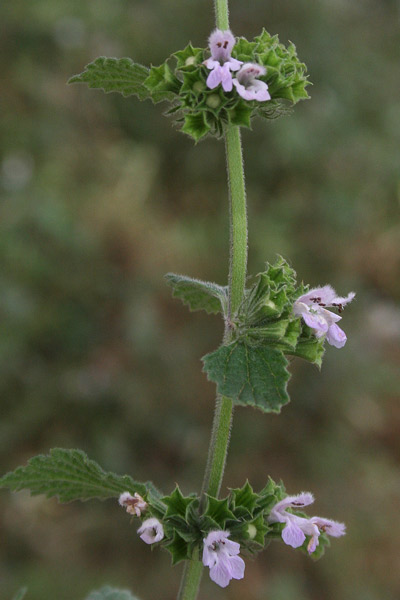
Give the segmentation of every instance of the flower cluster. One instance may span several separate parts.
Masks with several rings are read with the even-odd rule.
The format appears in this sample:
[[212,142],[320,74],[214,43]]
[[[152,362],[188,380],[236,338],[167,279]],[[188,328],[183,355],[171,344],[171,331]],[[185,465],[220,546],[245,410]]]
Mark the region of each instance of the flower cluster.
[[[256,78],[266,75],[266,68],[260,65],[251,63],[244,63],[234,58],[230,55],[235,44],[235,39],[230,30],[222,31],[217,29],[210,35],[209,44],[211,55],[204,63],[207,68],[211,70],[206,82],[207,86],[211,89],[216,88],[220,83],[226,92],[230,92],[234,85],[239,95],[246,100],[266,101],[271,99],[268,89],[268,85]],[[233,79],[231,72],[237,72],[236,78]]]
[[334,307],[340,312],[343,310],[344,306],[353,300],[355,296],[355,292],[351,292],[345,297],[338,297],[335,291],[329,284],[320,288],[315,288],[311,290],[297,299],[294,304],[293,309],[294,314],[302,317],[304,321],[313,331],[317,338],[321,337],[325,335],[328,343],[338,348],[342,348],[345,344],[347,340],[346,334],[336,323],[341,320],[341,316],[326,309],[326,307]]
[[282,538],[285,544],[289,545],[295,548],[302,546],[306,539],[306,535],[311,537],[307,546],[307,549],[310,555],[315,551],[319,543],[319,538],[321,531],[335,537],[341,536],[345,534],[345,524],[319,517],[314,517],[308,518],[299,516],[287,511],[289,509],[298,509],[313,503],[314,499],[312,493],[302,493],[296,496],[289,496],[277,503],[272,509],[268,519],[270,523],[280,522],[285,524],[282,534]]

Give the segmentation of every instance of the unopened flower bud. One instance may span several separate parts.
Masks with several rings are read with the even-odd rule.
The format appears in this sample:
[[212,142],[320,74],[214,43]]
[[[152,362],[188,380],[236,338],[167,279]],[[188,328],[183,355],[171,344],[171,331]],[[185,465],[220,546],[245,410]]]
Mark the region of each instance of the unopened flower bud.
[[218,94],[212,94],[207,97],[206,104],[211,108],[215,109],[221,104],[221,100]]
[[254,539],[255,538],[257,533],[257,529],[254,525],[250,523],[247,527],[247,532],[249,536],[250,539]]

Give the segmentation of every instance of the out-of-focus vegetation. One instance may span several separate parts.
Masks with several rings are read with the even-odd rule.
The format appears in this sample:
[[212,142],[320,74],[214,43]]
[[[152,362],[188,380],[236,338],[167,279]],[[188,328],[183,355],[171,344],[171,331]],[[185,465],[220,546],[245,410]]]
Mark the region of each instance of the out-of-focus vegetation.
[[[189,41],[203,46],[213,26],[212,2],[138,1],[17,0],[1,3],[0,269],[0,466],[2,474],[52,446],[81,447],[105,468],[153,481],[169,493],[177,480],[185,492],[200,488],[214,406],[214,386],[207,382],[198,359],[219,344],[223,328],[217,317],[188,313],[163,282],[164,272],[173,271],[224,283],[227,275],[228,243],[227,199],[223,145],[211,139],[196,145],[173,129],[159,107],[65,83],[98,55],[127,56],[145,64],[157,64]],[[293,115],[269,124],[254,122],[254,132],[244,132],[250,232],[250,272],[256,273],[279,253],[290,259],[300,278],[313,285],[331,283],[341,295],[355,289],[358,299],[344,312],[343,325],[349,339],[344,350],[328,349],[321,372],[298,359],[292,363],[291,402],[278,417],[237,409],[224,486],[239,486],[248,477],[256,489],[264,485],[267,475],[283,479],[290,494],[309,489],[316,495],[315,513],[348,523],[348,536],[334,541],[326,556],[317,564],[283,544],[273,544],[254,562],[247,560],[245,579],[221,591],[205,577],[200,598],[262,600],[394,600],[399,597],[400,413],[399,401],[400,269],[400,90],[399,86],[400,10],[399,0],[278,0],[243,2],[231,0],[232,31],[252,38],[262,27],[296,43],[300,59],[307,63],[313,84],[311,101],[298,105]],[[113,502],[59,506],[56,502],[3,492],[0,499],[0,597],[8,600],[24,584],[30,589],[26,600],[78,600],[106,583],[132,589],[140,598],[174,599],[182,567],[171,569],[169,555],[145,548],[126,514]]]

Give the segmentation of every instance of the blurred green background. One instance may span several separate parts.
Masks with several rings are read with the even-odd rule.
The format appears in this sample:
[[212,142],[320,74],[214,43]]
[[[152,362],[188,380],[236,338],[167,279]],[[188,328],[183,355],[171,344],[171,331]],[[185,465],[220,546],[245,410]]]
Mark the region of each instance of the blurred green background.
[[[119,0],[15,0],[0,3],[0,84],[0,282],[0,466],[2,474],[52,446],[81,447],[105,468],[151,480],[168,493],[178,481],[185,493],[200,489],[214,407],[214,388],[202,373],[199,358],[219,345],[223,326],[217,317],[188,313],[163,282],[163,274],[172,271],[224,283],[227,276],[228,244],[227,197],[223,145],[211,139],[195,146],[162,116],[164,107],[65,83],[98,55],[126,57],[155,66],[188,42],[204,46],[214,21],[211,1]],[[313,285],[331,283],[341,296],[354,289],[358,298],[344,313],[343,325],[349,340],[343,351],[328,347],[322,372],[300,360],[292,362],[291,402],[278,417],[237,408],[223,489],[243,484],[247,476],[258,490],[269,476],[283,479],[289,492],[313,491],[317,499],[311,513],[347,522],[348,531],[317,564],[283,544],[273,544],[254,561],[247,560],[245,579],[222,591],[205,576],[200,598],[262,600],[397,600],[400,595],[400,447],[399,440],[400,276],[400,88],[399,84],[400,6],[399,0],[275,0],[231,1],[231,26],[235,34],[254,37],[264,26],[283,41],[292,40],[310,71],[312,100],[298,105],[292,115],[272,123],[254,122],[253,132],[243,133],[249,207],[249,272],[256,273],[279,253],[290,259],[300,279]],[[179,585],[181,565],[171,570],[167,552],[151,552],[136,536],[136,526],[114,502],[61,505],[38,496],[0,493],[0,598],[8,600],[22,584],[29,587],[28,600],[80,600],[92,589],[108,583],[132,589],[141,599],[173,600]]]

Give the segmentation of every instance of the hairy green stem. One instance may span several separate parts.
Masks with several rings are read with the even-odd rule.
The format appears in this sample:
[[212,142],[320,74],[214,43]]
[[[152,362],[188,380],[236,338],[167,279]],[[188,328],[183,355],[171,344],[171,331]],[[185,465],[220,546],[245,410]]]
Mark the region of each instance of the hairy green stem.
[[227,127],[225,137],[227,164],[228,176],[230,195],[230,261],[229,284],[229,320],[235,314],[241,304],[244,292],[245,286],[247,263],[247,222],[246,199],[243,163],[240,133],[239,127],[231,125]]
[[214,420],[208,456],[208,461],[203,483],[200,508],[203,509],[205,501],[205,494],[217,497],[219,493],[221,485],[226,462],[226,457],[229,443],[233,412],[233,404],[231,399],[224,396],[217,397],[215,411]]
[[[225,132],[225,142],[230,202],[230,258],[229,281],[229,312],[225,332],[224,343],[228,343],[230,339],[230,321],[237,311],[242,301],[245,286],[247,263],[247,220],[245,186],[240,131],[237,126],[228,125]],[[206,494],[217,497],[220,490],[226,461],[233,415],[233,402],[229,397],[217,397],[214,419],[206,469],[202,488],[200,509],[204,510]],[[198,550],[191,561],[187,561],[183,574],[178,600],[196,600],[202,575],[203,565]],[[227,0],[215,0],[216,25],[220,29],[225,30],[229,28],[228,4]]]
[[217,28],[222,29],[220,30],[225,30],[229,29],[229,19],[228,0],[214,0],[215,9],[215,13],[216,23]]

